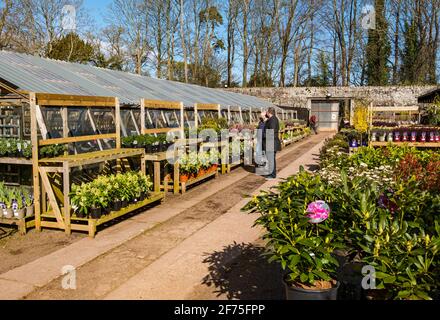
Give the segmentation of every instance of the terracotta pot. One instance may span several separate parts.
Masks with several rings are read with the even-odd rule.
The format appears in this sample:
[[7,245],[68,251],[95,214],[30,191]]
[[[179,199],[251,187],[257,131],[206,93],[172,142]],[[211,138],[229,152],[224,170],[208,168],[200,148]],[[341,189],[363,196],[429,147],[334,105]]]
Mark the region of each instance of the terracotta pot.
[[181,175],[180,176],[180,182],[185,183],[189,180],[189,175],[187,174],[183,174]]

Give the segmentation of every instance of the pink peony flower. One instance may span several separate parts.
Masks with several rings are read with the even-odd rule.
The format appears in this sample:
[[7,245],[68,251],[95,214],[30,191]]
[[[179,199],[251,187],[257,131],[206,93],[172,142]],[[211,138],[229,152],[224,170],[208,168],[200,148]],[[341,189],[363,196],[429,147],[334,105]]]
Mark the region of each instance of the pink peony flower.
[[306,211],[307,211],[308,215],[306,216],[310,219],[309,222],[312,223],[320,223],[328,219],[330,212],[330,208],[326,202],[319,200],[320,201],[316,201],[309,204]]

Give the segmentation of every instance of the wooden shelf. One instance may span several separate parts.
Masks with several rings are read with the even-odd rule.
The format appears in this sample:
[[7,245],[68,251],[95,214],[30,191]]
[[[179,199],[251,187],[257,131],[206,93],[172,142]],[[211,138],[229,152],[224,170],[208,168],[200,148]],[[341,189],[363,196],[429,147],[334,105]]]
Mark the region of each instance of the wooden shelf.
[[370,146],[375,147],[386,147],[390,145],[395,146],[400,146],[404,147],[405,146],[409,147],[428,148],[440,148],[440,143],[436,142],[432,143],[433,142],[424,142],[426,143],[418,142],[370,142]]
[[119,159],[132,157],[137,156],[144,156],[144,149],[112,149],[108,150],[72,155],[62,156],[54,158],[46,158],[39,160],[39,164],[45,164],[62,163],[67,162],[70,169],[71,168],[91,164],[114,160]]
[[22,158],[4,157],[0,157],[0,164],[5,164],[24,165],[32,165],[32,160],[30,159]]
[[20,234],[24,235],[26,234],[28,229],[34,227],[35,225],[35,218],[34,216],[30,217],[26,217],[23,219],[19,219],[11,218],[13,219],[6,218],[2,216],[1,218],[0,216],[0,225],[17,226],[20,233]]

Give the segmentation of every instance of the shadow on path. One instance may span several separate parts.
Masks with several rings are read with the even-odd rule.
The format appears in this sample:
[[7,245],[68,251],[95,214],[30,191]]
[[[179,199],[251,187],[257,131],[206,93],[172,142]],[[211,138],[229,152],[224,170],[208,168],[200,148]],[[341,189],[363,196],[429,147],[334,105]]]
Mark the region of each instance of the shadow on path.
[[202,284],[213,289],[217,297],[222,296],[228,299],[251,300],[279,300],[284,299],[284,293],[281,278],[282,271],[277,263],[268,264],[267,257],[264,253],[264,248],[260,246],[252,244],[239,244],[235,243],[224,248],[220,251],[209,254],[203,262],[209,265],[208,269],[209,273],[203,280]]

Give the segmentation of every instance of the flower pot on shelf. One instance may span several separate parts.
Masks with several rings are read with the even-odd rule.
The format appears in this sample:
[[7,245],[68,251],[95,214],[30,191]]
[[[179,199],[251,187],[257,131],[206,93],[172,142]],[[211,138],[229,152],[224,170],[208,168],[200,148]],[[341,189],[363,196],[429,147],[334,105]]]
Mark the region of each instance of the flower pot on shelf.
[[153,146],[151,145],[146,145],[145,148],[145,152],[148,153],[153,153]]
[[402,138],[403,142],[407,142],[408,140],[408,134],[409,133],[405,132],[404,131],[403,136]]
[[14,212],[12,208],[7,208],[5,211],[5,217],[9,219],[15,218],[14,217]]
[[393,142],[393,134],[391,131],[388,135],[388,142]]
[[87,218],[87,215],[80,211],[76,211],[78,212],[75,212],[76,217],[82,219]]
[[102,215],[109,215],[111,211],[111,207],[106,207],[104,208],[105,207],[101,208]]
[[116,212],[121,210],[122,206],[122,202],[119,200],[115,200],[113,204],[113,211],[115,211]]
[[417,140],[417,132],[412,132],[411,135],[411,142],[416,142]]
[[394,132],[394,140],[395,142],[399,142],[401,141],[400,132]]
[[20,209],[17,210],[16,218],[20,220],[25,218],[26,214],[26,209],[24,208]]
[[101,218],[102,214],[102,210],[99,206],[99,208],[91,208],[91,213],[90,215],[92,219],[97,219]]
[[27,206],[26,209],[26,217],[30,217],[34,216],[34,207],[32,204],[31,206]]
[[127,207],[129,204],[130,203],[126,200],[122,200],[124,201],[121,201],[121,209]]
[[296,286],[289,284],[284,278],[283,281],[286,292],[286,299],[289,300],[337,300],[337,296],[339,287],[340,287],[340,283],[335,281],[336,283],[331,288],[327,289],[306,289]]

